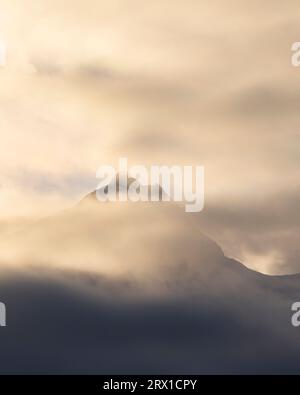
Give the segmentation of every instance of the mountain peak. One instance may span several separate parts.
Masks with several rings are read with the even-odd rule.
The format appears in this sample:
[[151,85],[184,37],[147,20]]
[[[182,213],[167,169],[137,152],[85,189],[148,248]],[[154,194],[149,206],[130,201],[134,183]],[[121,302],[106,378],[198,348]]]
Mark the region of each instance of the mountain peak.
[[[105,185],[91,192],[83,198],[81,202],[89,202],[97,200],[97,192],[101,190],[104,194],[108,194],[110,187],[114,191],[114,187],[117,194],[127,193],[130,189],[130,187],[134,185],[134,190],[138,191],[142,188],[147,187],[147,194],[150,202],[152,190],[156,192],[153,193],[157,193],[159,197],[159,201],[162,201],[164,196],[168,195],[159,184],[151,185],[152,184],[145,185],[141,184],[136,178],[130,177],[127,175],[119,175],[119,174]],[[142,195],[144,193],[141,191]]]

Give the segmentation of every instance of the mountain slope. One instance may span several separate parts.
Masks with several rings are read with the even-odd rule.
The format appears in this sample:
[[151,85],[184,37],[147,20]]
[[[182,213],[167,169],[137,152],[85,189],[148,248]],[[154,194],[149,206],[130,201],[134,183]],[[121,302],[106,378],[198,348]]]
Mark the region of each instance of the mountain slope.
[[218,245],[201,233],[197,223],[197,216],[188,214],[175,204],[163,202],[153,203],[99,203],[92,194],[71,209],[50,218],[46,218],[17,233],[0,238],[2,277],[0,284],[0,300],[7,304],[8,326],[0,329],[1,356],[0,367],[1,373],[197,373],[299,373],[297,360],[300,347],[298,330],[291,325],[291,304],[299,298],[300,276],[267,276],[251,271],[240,263],[226,257]]

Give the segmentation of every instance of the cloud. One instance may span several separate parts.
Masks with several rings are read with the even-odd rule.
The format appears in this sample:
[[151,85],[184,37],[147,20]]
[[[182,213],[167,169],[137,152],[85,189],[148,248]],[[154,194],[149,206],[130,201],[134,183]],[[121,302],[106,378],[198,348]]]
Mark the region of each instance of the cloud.
[[[11,271],[2,273],[0,298],[6,303],[8,315],[7,327],[0,330],[1,354],[0,373],[39,374],[135,374],[268,373],[298,373],[299,340],[295,329],[290,325],[291,286],[295,280],[287,280],[261,277],[261,281],[253,280],[234,262],[237,271],[241,276],[237,283],[228,272],[231,286],[220,286],[221,282],[212,280],[209,287],[203,289],[200,283],[191,285],[189,280],[184,280],[178,275],[179,284],[173,281],[168,294],[159,299],[148,295],[132,281],[125,283],[120,279],[97,276],[93,274],[70,271],[42,271],[34,269],[15,272]],[[225,263],[230,269],[230,262]],[[184,285],[184,292],[179,291]]]
[[299,261],[300,252],[295,238],[299,231],[299,225],[300,221],[297,208],[299,204],[299,199],[298,192],[293,189],[285,193],[275,194],[267,199],[247,200],[243,202],[236,202],[233,207],[231,202],[208,204],[204,213],[198,218],[201,228],[206,229],[207,233],[222,245],[226,254],[240,259],[248,265],[255,268],[260,271],[279,274],[296,273],[300,272]]
[[[200,164],[206,167],[206,201],[227,211],[227,202],[234,200],[256,206],[256,198],[269,202],[276,196],[289,194],[293,186],[299,184],[297,85],[298,71],[290,65],[290,47],[300,34],[296,13],[297,3],[293,0],[286,4],[276,1],[246,3],[233,0],[225,3],[188,1],[184,6],[180,1],[153,2],[146,7],[134,0],[115,2],[87,0],[61,4],[57,1],[45,1],[39,5],[30,0],[23,6],[13,1],[3,1],[2,31],[9,48],[7,67],[0,70],[1,93],[0,208],[1,215],[29,214],[34,215],[46,214],[67,207],[78,199],[80,188],[83,195],[87,190],[87,182],[77,186],[67,180],[81,179],[81,175],[93,175],[101,164],[114,164],[120,156],[128,156],[131,163]],[[247,251],[253,250],[249,236],[241,240],[239,230],[244,224],[230,225],[231,240],[224,238],[224,248],[235,252],[241,260],[245,256],[234,247],[241,242]],[[268,244],[275,246],[283,260],[283,270],[289,272],[296,268],[294,263],[289,263],[286,249],[294,250],[297,246],[277,243],[279,232],[273,237],[270,232]],[[260,222],[265,205],[251,212],[253,221]],[[33,180],[26,185],[20,176],[24,171]],[[227,232],[227,227],[219,222],[216,229]],[[263,241],[265,230],[256,227]],[[265,252],[257,258],[257,266],[264,256]],[[44,182],[36,182],[40,174]],[[51,197],[44,193],[51,188]],[[269,264],[268,271],[277,270]],[[284,234],[286,226],[279,233]]]
[[0,259],[1,263],[0,300],[7,305],[7,326],[0,331],[1,356],[0,373],[39,374],[120,374],[283,373],[297,373],[298,367],[299,341],[296,330],[291,324],[291,305],[299,296],[299,276],[266,276],[248,269],[237,261],[226,258],[218,245],[200,232],[196,217],[189,216],[176,205],[167,202],[153,203],[98,203],[93,193],[68,210],[22,227],[14,231],[4,223],[0,242]]

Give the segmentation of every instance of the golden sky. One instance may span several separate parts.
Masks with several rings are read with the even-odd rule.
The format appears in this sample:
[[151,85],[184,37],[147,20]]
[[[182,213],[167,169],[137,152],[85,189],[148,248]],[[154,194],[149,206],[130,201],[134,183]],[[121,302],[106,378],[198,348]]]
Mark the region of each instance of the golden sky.
[[103,164],[116,164],[119,157],[126,156],[131,164],[204,164],[206,171],[206,210],[198,215],[203,230],[219,243],[227,254],[241,260],[249,266],[265,272],[300,272],[299,223],[300,141],[299,136],[300,70],[291,66],[291,44],[300,40],[299,2],[295,0],[246,1],[242,0],[155,0],[148,2],[133,0],[41,0],[0,0],[0,39],[5,41],[8,49],[6,66],[0,69],[0,215],[4,229],[10,217],[48,214],[70,206],[97,184],[96,169]]

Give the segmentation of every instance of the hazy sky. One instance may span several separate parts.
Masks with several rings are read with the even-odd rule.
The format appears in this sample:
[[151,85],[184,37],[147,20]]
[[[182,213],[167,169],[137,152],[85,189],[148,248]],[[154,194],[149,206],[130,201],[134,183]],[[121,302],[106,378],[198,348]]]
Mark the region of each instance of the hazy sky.
[[67,0],[63,2],[56,0],[0,0],[0,35],[8,46],[7,65],[0,69],[0,217],[47,214],[69,206],[96,184],[95,174],[98,167],[104,164],[115,164],[120,156],[126,156],[131,164],[198,164],[206,167],[206,210],[198,215],[203,231],[212,236],[228,254],[261,271],[286,273],[300,271],[299,219],[300,145],[299,134],[300,70],[291,66],[291,44],[300,40],[299,2],[295,0],[277,0],[255,1],[235,0],[202,1],[155,0],[146,3],[136,0]]

